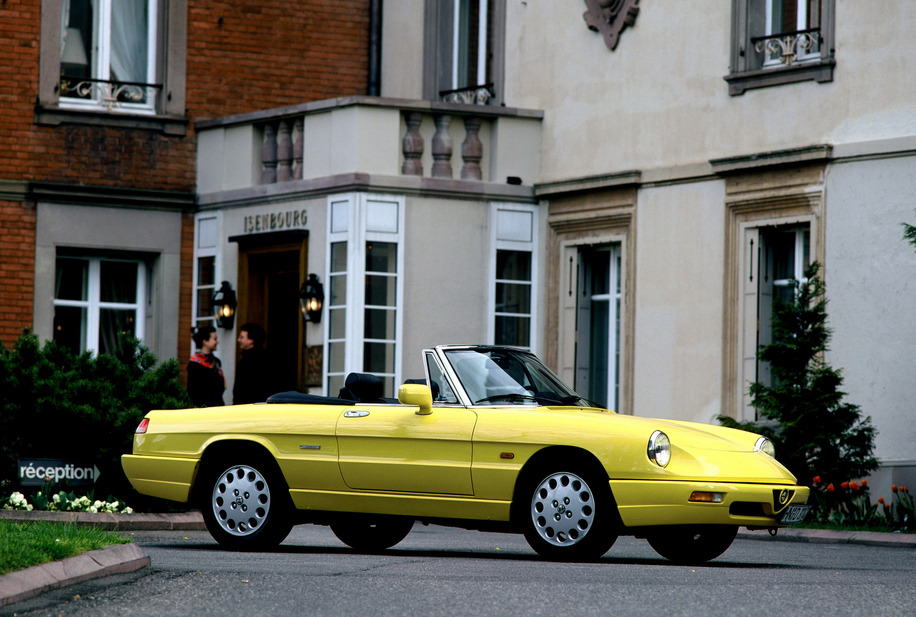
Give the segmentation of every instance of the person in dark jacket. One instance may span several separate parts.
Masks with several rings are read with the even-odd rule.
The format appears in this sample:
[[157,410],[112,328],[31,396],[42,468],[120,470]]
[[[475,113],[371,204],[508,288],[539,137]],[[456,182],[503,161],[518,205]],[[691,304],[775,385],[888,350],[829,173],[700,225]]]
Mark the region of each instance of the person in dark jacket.
[[203,326],[192,331],[192,337],[198,350],[190,359],[187,366],[188,380],[187,387],[188,393],[194,405],[198,407],[224,406],[223,396],[226,386],[220,359],[214,355],[219,343],[215,327],[209,326]]
[[275,393],[272,385],[274,381],[272,368],[267,351],[263,347],[266,340],[266,333],[262,327],[254,323],[246,323],[239,327],[239,336],[237,340],[240,351],[240,359],[237,366],[233,390],[233,404],[246,404],[266,401],[267,397]]

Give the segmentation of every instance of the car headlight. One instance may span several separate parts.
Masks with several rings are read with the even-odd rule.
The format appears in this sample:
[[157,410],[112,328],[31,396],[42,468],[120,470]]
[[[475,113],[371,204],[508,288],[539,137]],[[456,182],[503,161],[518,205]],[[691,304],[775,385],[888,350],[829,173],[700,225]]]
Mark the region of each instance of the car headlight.
[[754,451],[761,451],[765,453],[774,458],[775,458],[775,447],[772,441],[765,437],[760,437],[755,444]]
[[661,467],[666,467],[670,461],[671,455],[671,448],[670,441],[666,434],[660,431],[656,431],[651,434],[648,444],[647,451],[649,459],[653,461]]

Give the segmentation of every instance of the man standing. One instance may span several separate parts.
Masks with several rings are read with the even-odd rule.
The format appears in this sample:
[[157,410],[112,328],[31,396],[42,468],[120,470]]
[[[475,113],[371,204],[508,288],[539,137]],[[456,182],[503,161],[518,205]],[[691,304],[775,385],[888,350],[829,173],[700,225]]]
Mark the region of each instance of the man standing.
[[239,327],[239,336],[237,340],[241,354],[236,370],[236,375],[233,390],[233,404],[243,404],[267,401],[267,397],[274,393],[272,384],[273,380],[268,354],[263,348],[266,338],[266,333],[262,327],[254,323],[246,323]]

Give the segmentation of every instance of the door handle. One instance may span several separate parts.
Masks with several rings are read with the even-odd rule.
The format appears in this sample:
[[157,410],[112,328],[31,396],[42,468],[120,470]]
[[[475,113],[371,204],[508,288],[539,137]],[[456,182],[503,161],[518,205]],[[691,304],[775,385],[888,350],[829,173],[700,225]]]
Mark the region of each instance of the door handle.
[[352,418],[365,417],[369,415],[369,411],[355,410],[347,410],[343,415],[347,418]]

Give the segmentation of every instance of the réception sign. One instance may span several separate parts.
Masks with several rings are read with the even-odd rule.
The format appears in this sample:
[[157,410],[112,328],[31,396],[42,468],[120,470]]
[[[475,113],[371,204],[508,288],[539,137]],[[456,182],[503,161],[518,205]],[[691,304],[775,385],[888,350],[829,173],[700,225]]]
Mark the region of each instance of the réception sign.
[[98,479],[100,472],[96,465],[86,465],[58,459],[18,459],[19,477],[23,486],[40,486],[51,483],[63,483],[71,485],[87,485],[94,484]]

